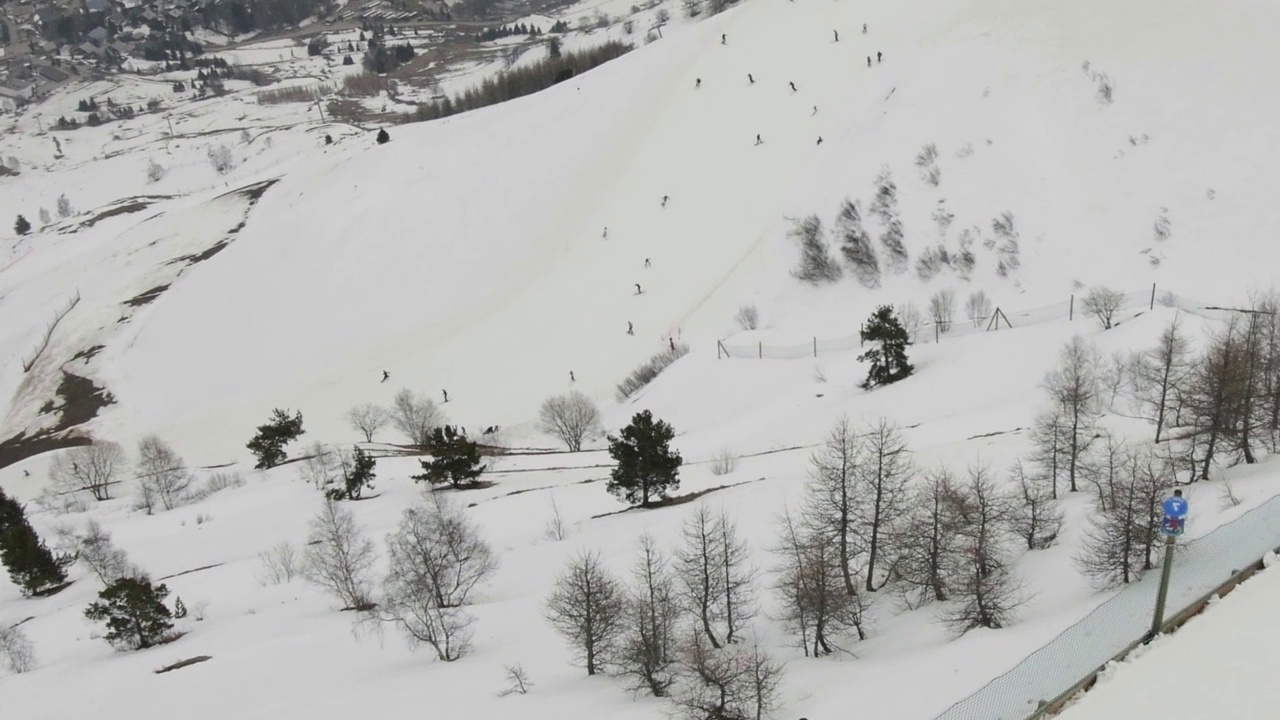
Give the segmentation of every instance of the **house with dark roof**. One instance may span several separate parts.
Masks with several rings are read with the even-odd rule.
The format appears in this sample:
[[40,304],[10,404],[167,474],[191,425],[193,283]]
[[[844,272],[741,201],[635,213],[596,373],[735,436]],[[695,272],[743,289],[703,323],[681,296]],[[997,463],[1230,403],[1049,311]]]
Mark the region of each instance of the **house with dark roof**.
[[90,42],[99,47],[105,45],[108,39],[108,33],[106,29],[102,27],[98,27],[90,31],[86,36]]

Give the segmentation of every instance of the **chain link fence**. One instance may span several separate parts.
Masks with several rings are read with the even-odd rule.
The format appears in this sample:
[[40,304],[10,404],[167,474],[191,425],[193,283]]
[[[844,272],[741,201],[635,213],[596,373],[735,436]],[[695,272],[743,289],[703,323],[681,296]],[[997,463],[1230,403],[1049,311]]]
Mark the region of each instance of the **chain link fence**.
[[[1119,654],[1141,642],[1150,629],[1159,583],[1159,569],[1149,572],[1140,582],[1129,586],[1008,671],[937,716],[935,720],[1038,720],[1079,683]],[[1178,547],[1174,559],[1165,617],[1174,617],[1189,609],[1232,579],[1237,574],[1280,545],[1280,495],[1231,522],[1200,538]]]
[[[1083,295],[1071,297],[1065,301],[1018,311],[1005,310],[998,307],[978,319],[958,317],[948,322],[937,322],[923,318],[901,318],[913,343],[926,344],[978,333],[1011,329],[1062,320],[1098,322],[1084,309]],[[766,344],[761,341],[750,343],[717,342],[717,357],[722,358],[753,359],[790,359],[813,358],[822,354],[846,351],[862,347],[860,332],[846,336],[833,338],[812,338],[810,342],[787,345]],[[1187,312],[1207,317],[1222,317],[1231,310],[1168,293],[1159,296],[1154,284],[1149,288],[1121,293],[1112,321],[1118,323],[1131,319],[1157,306],[1177,307]],[[958,316],[964,314],[961,308],[956,308]]]

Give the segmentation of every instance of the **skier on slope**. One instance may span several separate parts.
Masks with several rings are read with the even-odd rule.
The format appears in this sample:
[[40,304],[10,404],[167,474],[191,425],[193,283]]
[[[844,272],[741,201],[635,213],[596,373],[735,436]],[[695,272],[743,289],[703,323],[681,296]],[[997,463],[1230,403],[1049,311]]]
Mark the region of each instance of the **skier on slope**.
[[389,372],[385,370],[382,371],[383,376],[381,382],[386,382],[389,378]]
[[642,292],[641,286],[639,283],[635,283],[636,291],[636,295],[642,294],[643,290]]
[[789,85],[793,93],[798,91],[794,82],[789,82]]
[[628,325],[627,334],[632,335],[634,335],[634,330],[632,322],[628,321]]

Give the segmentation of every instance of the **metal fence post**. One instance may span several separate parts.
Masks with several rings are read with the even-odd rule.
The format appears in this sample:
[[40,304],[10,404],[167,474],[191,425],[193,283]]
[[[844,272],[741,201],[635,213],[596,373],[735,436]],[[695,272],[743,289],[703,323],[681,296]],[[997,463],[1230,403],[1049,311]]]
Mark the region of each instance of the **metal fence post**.
[[1154,309],[1154,305],[1156,293],[1156,283],[1153,283],[1152,288],[1150,305],[1149,309],[1152,310]]
[[1072,295],[1070,299],[1069,314],[1069,321],[1073,321],[1074,317],[1074,295]]

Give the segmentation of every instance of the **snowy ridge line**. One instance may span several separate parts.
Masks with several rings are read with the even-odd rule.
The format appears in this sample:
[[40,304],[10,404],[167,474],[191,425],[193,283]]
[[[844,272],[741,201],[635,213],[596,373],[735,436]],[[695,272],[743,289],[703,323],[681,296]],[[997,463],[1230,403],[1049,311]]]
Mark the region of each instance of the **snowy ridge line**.
[[[1003,323],[1004,330],[1062,320],[1074,321],[1078,314],[1082,320],[1090,319],[1073,297],[1069,300],[1019,311],[1006,312],[997,306],[988,317],[975,320],[965,318],[944,323],[923,320],[918,326],[906,328],[914,343],[927,344],[949,338],[1000,330]],[[717,341],[717,358],[746,359],[797,359],[827,353],[848,351],[862,346],[860,333],[831,339],[814,337],[810,343],[783,345],[770,345],[759,341],[753,345],[735,344]],[[1150,289],[1126,291],[1113,319],[1114,324],[1135,318],[1157,306],[1173,307],[1204,317],[1213,312],[1233,312],[1237,310],[1189,299],[1170,293],[1157,297],[1154,284]]]
[[56,313],[55,318],[48,324],[45,332],[40,342],[28,358],[23,358],[22,365],[24,373],[29,372],[48,345],[54,331],[60,322],[79,302],[81,297],[78,289],[74,296],[63,309]]
[[[933,720],[1039,720],[1059,710],[1064,702],[1084,688],[1108,662],[1129,652],[1147,637],[1159,583],[1159,571],[1151,571],[1138,582],[1125,587],[1074,625],[966,698],[936,716]],[[1170,583],[1165,628],[1176,627],[1198,611],[1210,596],[1241,581],[1243,569],[1256,566],[1266,554],[1280,548],[1280,494],[1258,507],[1179,548]]]

